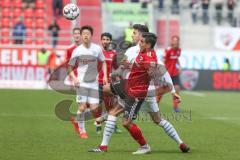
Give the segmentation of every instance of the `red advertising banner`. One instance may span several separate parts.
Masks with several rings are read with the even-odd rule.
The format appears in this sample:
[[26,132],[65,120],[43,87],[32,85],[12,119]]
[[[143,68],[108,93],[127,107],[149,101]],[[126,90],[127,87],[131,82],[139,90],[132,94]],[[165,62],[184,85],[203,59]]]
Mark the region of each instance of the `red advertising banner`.
[[207,90],[212,91],[210,90],[219,91],[240,91],[240,72],[236,71],[232,71],[204,70],[183,70],[180,76],[180,83],[182,88],[186,90]]
[[[48,63],[44,64],[40,64],[38,56],[40,49],[30,48],[27,49],[23,48],[0,48],[0,88],[31,88],[29,89],[36,88],[40,89],[46,87],[46,83],[48,76]],[[56,50],[54,53],[52,50],[48,50],[47,55],[48,53],[48,57],[51,57],[51,53],[56,55],[54,61],[54,62],[56,66],[60,65],[64,62],[65,58],[65,50]]]

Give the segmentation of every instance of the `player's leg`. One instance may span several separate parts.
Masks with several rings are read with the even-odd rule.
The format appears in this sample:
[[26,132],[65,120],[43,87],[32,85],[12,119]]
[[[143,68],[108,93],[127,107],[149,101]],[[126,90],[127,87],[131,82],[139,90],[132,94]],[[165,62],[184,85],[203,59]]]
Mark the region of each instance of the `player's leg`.
[[184,144],[179,135],[172,124],[166,120],[162,118],[161,117],[161,116],[158,105],[156,101],[147,101],[149,109],[149,113],[154,123],[155,123],[159,126],[162,127],[166,134],[177,143],[179,147],[182,151],[183,152],[188,152],[189,150],[189,148]]
[[[179,76],[173,76],[175,77],[171,77],[173,82],[173,84],[177,94],[179,95],[180,91],[180,83]],[[173,110],[176,112],[180,112],[180,110],[178,104],[173,97]]]
[[87,103],[85,102],[82,102],[78,103],[77,119],[78,126],[79,128],[80,138],[84,138],[82,139],[88,138],[85,126],[85,111],[87,107]]
[[117,106],[113,108],[113,109],[109,111],[108,116],[104,130],[103,135],[102,141],[100,145],[96,148],[90,149],[89,152],[106,152],[108,148],[108,145],[112,135],[114,132],[117,120],[117,116],[124,111],[124,109],[121,105],[117,105]]
[[[100,134],[102,130],[102,123],[104,120],[103,105],[104,105],[103,102],[104,104],[103,91],[103,85],[101,84],[99,84],[98,92],[99,94],[99,107],[96,120],[95,122],[97,135],[98,134]],[[98,118],[98,115],[102,115],[100,116]]]
[[101,92],[102,90],[97,83],[91,83],[93,84],[89,84],[89,88],[90,87],[88,91],[88,103],[90,104],[90,108],[93,116],[95,118],[96,122],[97,129],[100,129],[101,128],[102,120],[103,122],[102,115],[102,108],[101,104],[102,98],[102,92]]
[[[104,95],[103,97],[105,106],[107,113],[108,114],[112,109],[113,111],[114,106],[118,105],[117,104],[117,97],[112,95],[106,96],[108,95]],[[117,126],[116,124],[115,126],[115,131],[113,132],[118,133],[122,133],[122,132]]]
[[140,146],[140,148],[135,152],[132,153],[134,154],[145,154],[151,152],[151,148],[150,147],[147,143],[141,131],[135,123],[133,123],[133,120],[137,114],[144,100],[137,100],[130,98],[132,99],[127,99],[126,102],[124,115],[123,122],[123,126],[128,130],[130,134],[133,138]]
[[85,120],[84,113],[85,115],[85,110],[87,107],[87,103],[86,105],[87,101],[87,92],[86,88],[82,87],[80,87],[76,89],[76,95],[77,93],[76,100],[76,101],[78,104],[77,116],[76,119],[73,117],[71,117],[71,121],[76,131],[76,132],[80,134],[80,137],[83,138],[87,136],[82,136],[81,135],[85,135],[83,134],[86,133],[85,126]]

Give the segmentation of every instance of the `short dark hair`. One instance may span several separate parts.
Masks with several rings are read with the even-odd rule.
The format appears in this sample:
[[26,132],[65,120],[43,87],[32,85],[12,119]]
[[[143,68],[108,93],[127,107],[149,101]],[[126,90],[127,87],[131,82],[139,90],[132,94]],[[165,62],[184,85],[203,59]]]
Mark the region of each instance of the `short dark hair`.
[[75,27],[74,29],[73,27],[73,33],[76,29],[77,30],[81,33],[81,28],[79,27]]
[[80,34],[82,34],[83,30],[88,30],[92,33],[90,34],[93,35],[93,30],[92,26],[86,25],[84,27],[83,25],[80,29]]
[[149,30],[147,26],[146,25],[138,24],[134,24],[133,27],[133,29],[135,29],[142,33],[145,32],[149,32]]
[[148,32],[144,32],[143,34],[142,32],[142,37],[145,38],[145,42],[148,43],[152,44],[151,45],[152,50],[153,49],[157,41],[157,37],[154,33]]
[[111,40],[112,40],[112,34],[111,34],[107,32],[101,34],[101,40],[104,36],[107,37]]

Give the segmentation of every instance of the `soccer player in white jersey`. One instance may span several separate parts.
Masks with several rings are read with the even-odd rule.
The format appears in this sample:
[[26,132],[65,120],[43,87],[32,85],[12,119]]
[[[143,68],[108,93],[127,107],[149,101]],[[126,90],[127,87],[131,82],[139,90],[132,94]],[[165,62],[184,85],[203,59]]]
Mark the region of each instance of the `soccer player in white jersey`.
[[[141,110],[142,110],[149,113],[154,123],[155,123],[163,128],[166,134],[170,137],[175,141],[176,141],[179,147],[182,152],[187,152],[189,151],[189,147],[181,140],[178,134],[172,124],[166,120],[162,118],[161,118],[157,100],[154,93],[155,88],[154,85],[150,85],[148,90],[149,90],[148,96],[145,99],[145,100],[142,105]],[[133,24],[133,36],[132,34],[133,41],[136,45],[137,46],[130,47],[125,53],[126,56],[129,63],[133,63],[138,54],[140,50],[139,43],[141,36],[143,32],[149,32],[148,27],[144,25],[139,24],[135,24],[134,26]],[[166,81],[172,85],[172,81],[170,76],[168,72],[167,71],[163,77],[164,81]],[[173,86],[172,88],[171,93],[174,97],[178,96]],[[158,64],[163,64],[159,59],[158,60]]]
[[[69,74],[73,81],[76,88],[76,102],[78,103],[77,120],[79,129],[80,137],[83,138],[88,138],[88,136],[85,127],[85,120],[84,113],[88,105],[91,110],[93,115],[97,120],[101,115],[99,111],[100,107],[99,106],[99,94],[98,75],[98,71],[97,67],[98,61],[102,61],[102,68],[104,75],[103,79],[103,83],[106,84],[107,82],[107,69],[104,55],[103,55],[101,47],[91,42],[91,40],[93,33],[93,28],[90,26],[82,26],[80,30],[82,44],[76,48],[73,52],[70,60],[69,61]],[[77,77],[74,73],[73,69],[76,63],[78,65],[77,72]]]

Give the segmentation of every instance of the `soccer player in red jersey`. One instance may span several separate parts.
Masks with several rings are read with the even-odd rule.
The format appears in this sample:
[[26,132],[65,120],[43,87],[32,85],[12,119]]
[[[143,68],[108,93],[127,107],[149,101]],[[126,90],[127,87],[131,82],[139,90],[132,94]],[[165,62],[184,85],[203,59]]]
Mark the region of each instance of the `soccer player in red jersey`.
[[[107,77],[109,82],[111,81],[110,76],[111,73],[113,69],[118,69],[116,68],[118,67],[113,65],[114,58],[115,58],[117,54],[116,51],[111,49],[110,46],[110,45],[112,41],[112,35],[109,33],[104,33],[102,34],[101,35],[101,41],[102,45],[103,53],[104,54],[107,66]],[[113,107],[110,100],[111,98],[108,96],[104,96],[103,94],[103,98],[106,108],[107,112],[108,111]],[[99,75],[99,83],[102,87],[103,83],[103,74],[102,70],[100,70]],[[99,66],[100,66],[101,66],[101,62],[99,62]]]
[[[103,53],[105,57],[105,59],[107,66],[107,74],[108,82],[112,82],[111,81],[110,75],[112,71],[113,70],[117,69],[116,61],[116,57],[117,55],[116,51],[110,48],[110,44],[112,43],[112,35],[109,33],[106,32],[101,34],[101,41]],[[104,102],[107,113],[108,112],[114,107],[114,102],[116,102],[116,96],[111,95],[107,95],[102,92],[103,82],[103,78],[102,63],[98,61],[99,75],[98,79],[99,83],[99,88],[101,88],[99,91],[100,102],[101,106],[103,102]],[[101,125],[96,125],[96,129],[97,133],[101,133]],[[121,131],[116,125],[115,129],[115,133],[121,133]]]
[[81,41],[80,28],[77,27],[73,29],[73,35],[74,43],[69,46],[66,52],[66,57],[67,63],[68,63],[72,55],[73,50],[78,47],[81,43]]
[[[153,48],[156,42],[156,38],[155,34],[151,33],[146,33],[141,40],[140,45],[140,51],[131,69],[130,74],[128,79],[115,82],[110,84],[111,92],[119,96],[119,103],[123,109],[119,113],[124,112],[123,122],[123,126],[128,130],[131,135],[138,143],[141,147],[135,152],[132,154],[145,154],[151,151],[150,147],[143,136],[141,131],[138,127],[133,121],[136,117],[136,115],[140,108],[147,94],[149,85],[151,80],[151,77],[148,71],[153,67],[157,66],[157,61],[156,54]],[[107,151],[109,141],[114,130],[114,125],[115,127],[117,117],[110,115],[109,114],[104,131],[103,138],[101,145],[97,148],[91,149],[90,152],[102,152]]]
[[[163,59],[165,66],[169,73],[171,77],[177,94],[179,94],[180,90],[180,83],[179,76],[181,71],[181,67],[179,62],[179,58],[181,54],[181,49],[179,46],[179,37],[177,36],[173,36],[171,40],[172,42],[171,47],[165,50],[165,53]],[[173,108],[175,112],[180,112],[180,110],[178,106],[178,104],[173,98]]]

